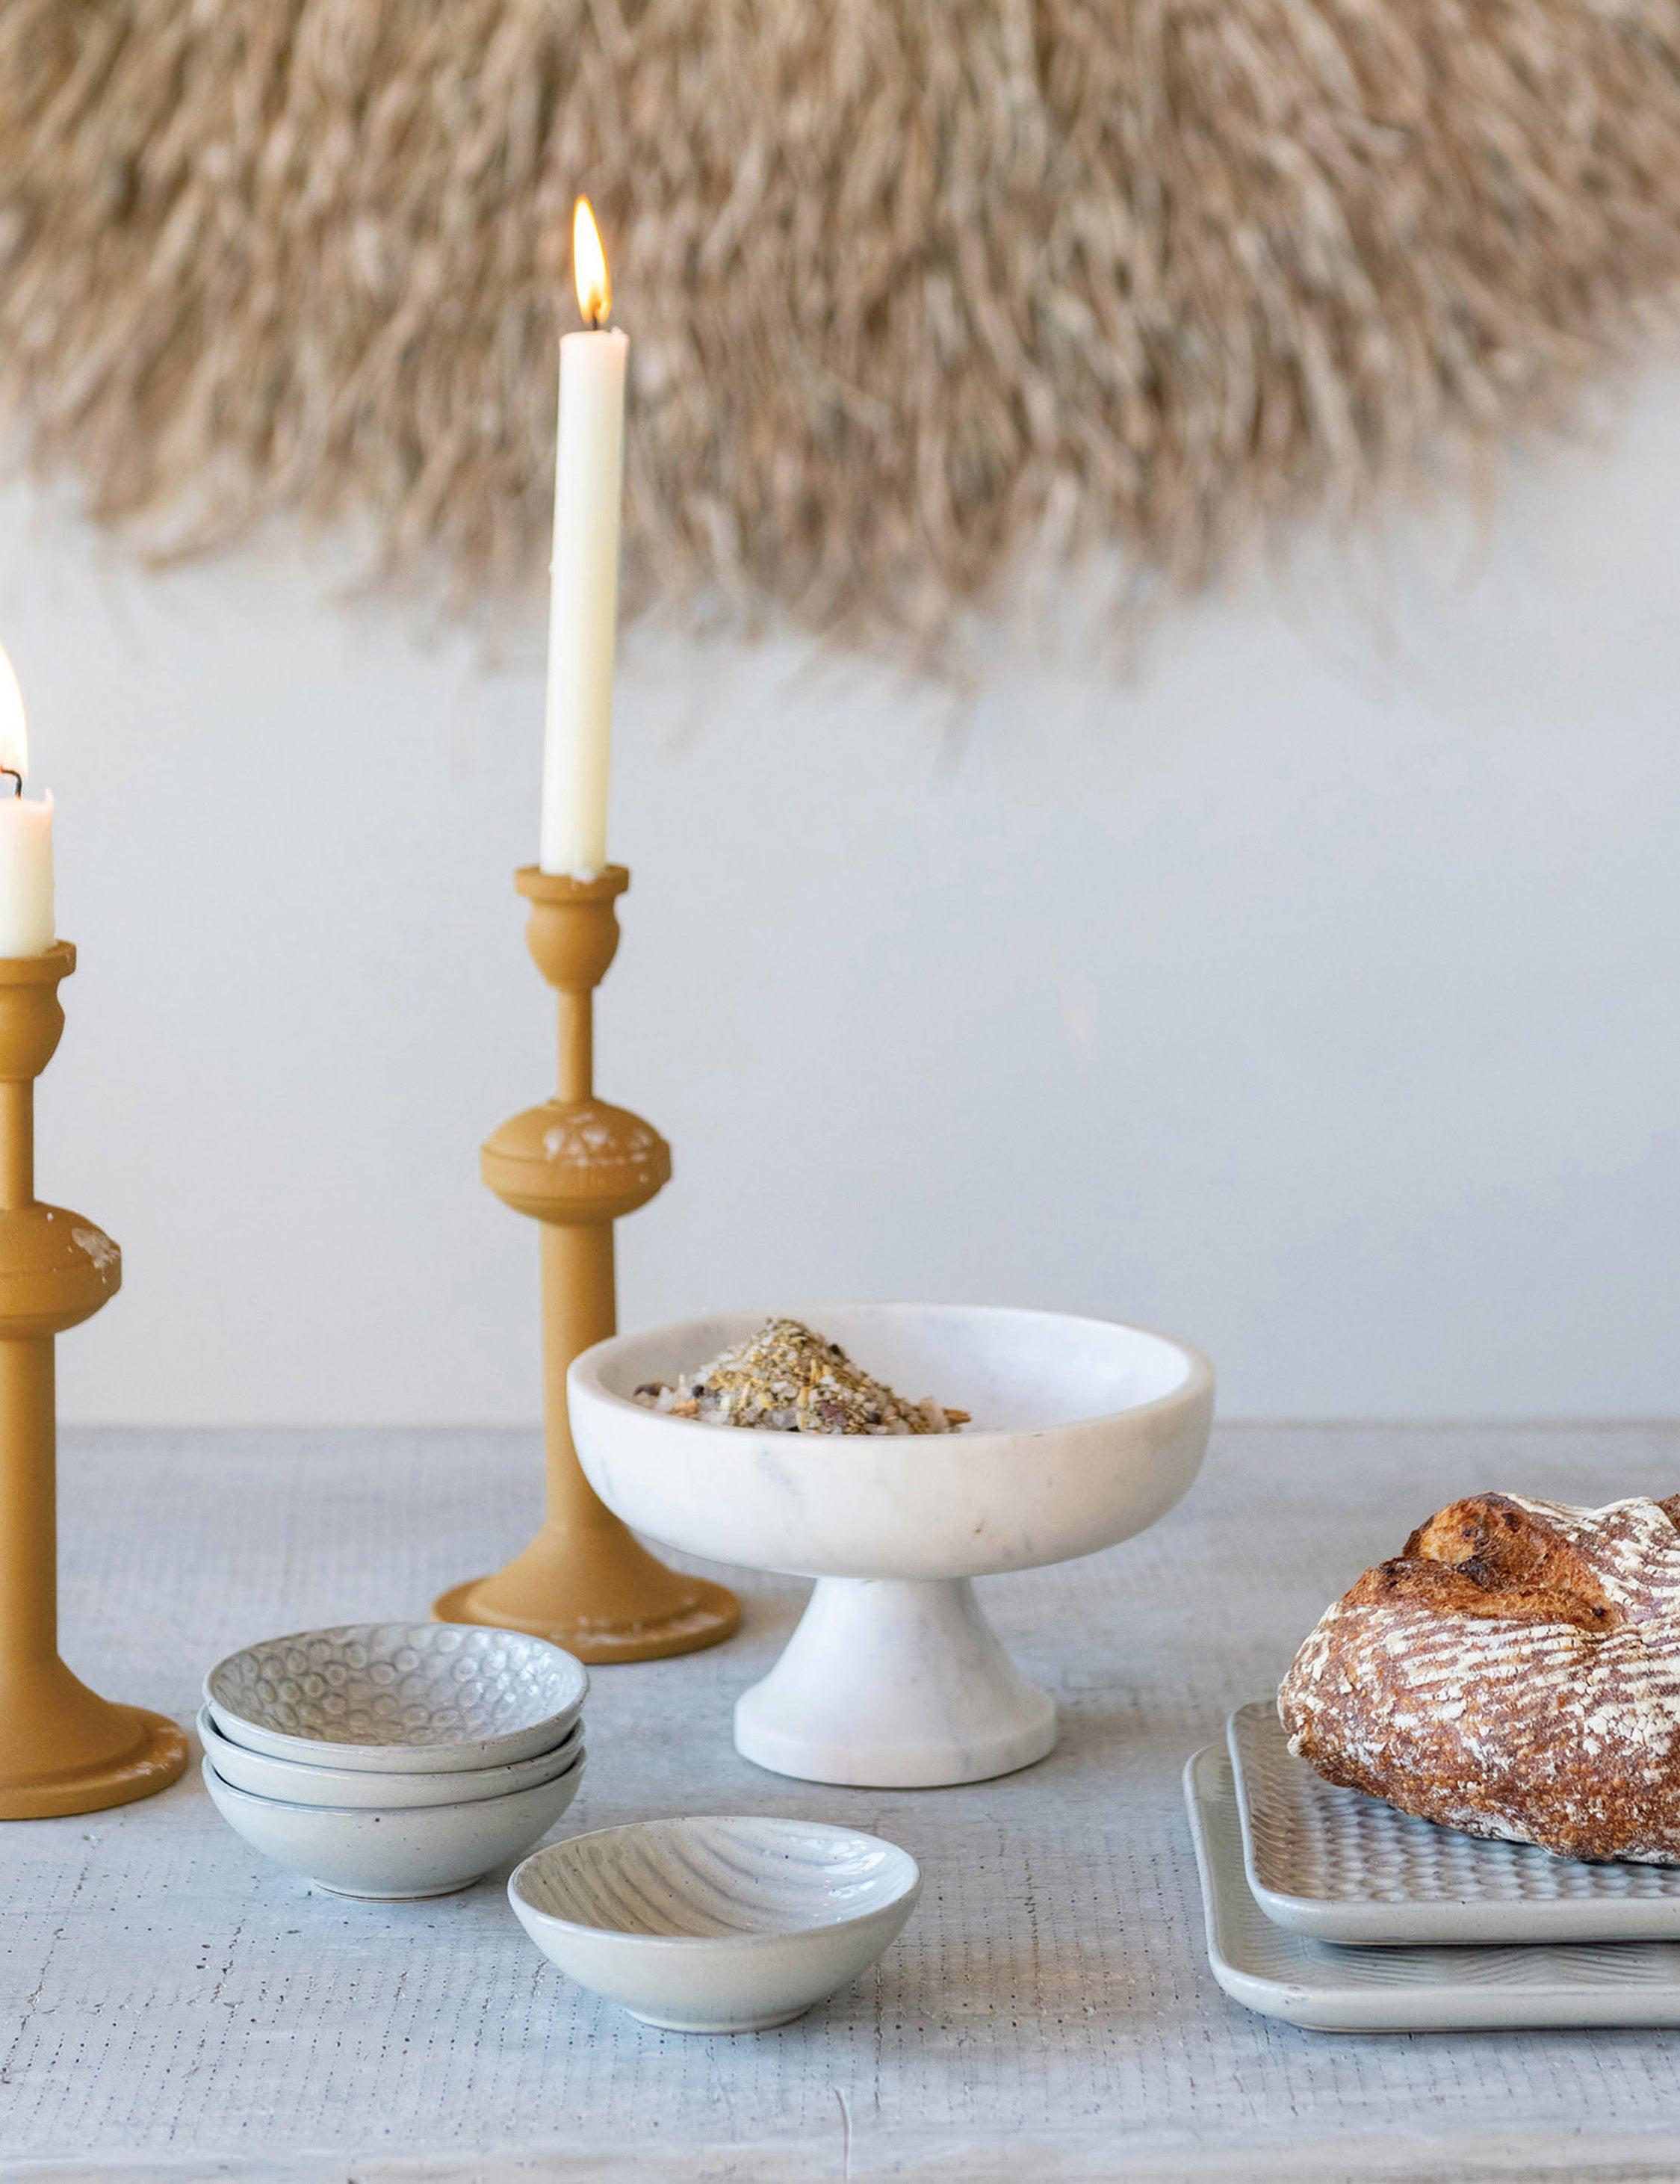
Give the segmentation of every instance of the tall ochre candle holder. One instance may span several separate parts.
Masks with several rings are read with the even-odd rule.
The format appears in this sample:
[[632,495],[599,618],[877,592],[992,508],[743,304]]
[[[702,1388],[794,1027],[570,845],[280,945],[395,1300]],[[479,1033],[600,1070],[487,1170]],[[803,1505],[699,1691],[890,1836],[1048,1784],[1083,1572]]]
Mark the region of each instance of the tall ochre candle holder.
[[726,1638],[739,1623],[739,1602],[722,1585],[670,1570],[648,1552],[596,1496],[578,1464],[567,1417],[566,1373],[574,1357],[616,1332],[614,1222],[648,1201],[670,1176],[670,1146],[648,1123],[593,1095],[592,995],[615,955],[619,937],[615,904],[631,880],[625,867],[611,866],[590,880],[520,867],[515,884],[531,905],[526,936],[531,956],[559,1000],[558,1096],[504,1123],[481,1148],[482,1179],[506,1204],[540,1223],[547,1482],[546,1520],[530,1546],[499,1573],[454,1587],[434,1603],[437,1618],[516,1629],[548,1638],[590,1663],[643,1660],[698,1650]]
[[175,1780],[186,1769],[189,1747],[181,1730],[163,1716],[98,1697],[58,1658],[57,1630],[55,1336],[93,1315],[120,1286],[120,1255],[115,1244],[82,1217],[34,1197],[33,1085],[56,1051],[64,1022],[57,989],[75,966],[74,946],[61,940],[39,956],[0,958],[0,1819],[27,1819],[92,1812],[144,1797]]

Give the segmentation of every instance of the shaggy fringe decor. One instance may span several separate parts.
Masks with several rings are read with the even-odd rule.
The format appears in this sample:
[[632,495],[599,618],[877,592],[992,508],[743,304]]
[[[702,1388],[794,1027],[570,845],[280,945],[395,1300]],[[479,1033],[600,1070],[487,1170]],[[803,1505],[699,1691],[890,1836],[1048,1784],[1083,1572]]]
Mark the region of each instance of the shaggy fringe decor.
[[1029,559],[1050,566],[1108,549],[1133,588],[1193,588],[1282,518],[1358,513],[1377,492],[1560,413],[1583,376],[1615,354],[1680,273],[1680,0],[4,0],[0,35],[0,397],[33,460],[78,473],[97,514],[160,552],[213,546],[277,510],[373,522],[386,566],[470,601],[521,596],[547,563],[557,334],[576,323],[567,254],[573,193],[587,187],[601,216],[633,360],[626,553],[635,596],[785,613],[814,630],[937,646]]

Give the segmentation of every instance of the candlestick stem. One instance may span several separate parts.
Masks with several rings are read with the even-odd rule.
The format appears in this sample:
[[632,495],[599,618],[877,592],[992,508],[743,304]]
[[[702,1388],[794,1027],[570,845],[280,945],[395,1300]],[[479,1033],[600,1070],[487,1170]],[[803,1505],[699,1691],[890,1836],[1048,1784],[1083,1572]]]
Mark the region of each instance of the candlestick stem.
[[550,1638],[591,1663],[644,1659],[695,1650],[725,1639],[738,1624],[739,1605],[725,1587],[667,1568],[598,1499],[579,1466],[570,1434],[566,1394],[567,1368],[582,1350],[616,1332],[614,1221],[648,1201],[670,1177],[670,1148],[649,1124],[593,1095],[592,992],[611,963],[619,940],[615,902],[630,883],[624,867],[611,866],[589,881],[522,868],[516,884],[531,905],[526,935],[531,955],[558,996],[558,1095],[505,1123],[482,1148],[483,1179],[506,1203],[541,1223],[547,1503],[545,1522],[530,1546],[499,1574],[452,1588],[434,1606],[438,1618],[520,1629]]
[[565,1379],[571,1361],[585,1349],[615,1332],[615,1281],[614,1237],[610,1223],[587,1227],[544,1223],[541,1234],[545,1426],[548,1511],[571,1522],[592,1522],[598,1509],[606,1513],[579,1468],[570,1432]]
[[53,1661],[57,1652],[55,1380],[52,1338],[0,1341],[0,1416],[6,1423],[8,1466],[5,1490],[6,1524],[0,1536],[0,1653],[12,1667]]
[[0,1212],[15,1211],[31,1205],[34,1198],[34,1088],[31,1080],[0,1083]]
[[187,1763],[187,1740],[174,1723],[142,1709],[105,1702],[78,1680],[58,1656],[54,1336],[98,1311],[120,1284],[118,1247],[84,1217],[36,1201],[33,1187],[33,1082],[50,1061],[64,1025],[56,988],[75,967],[75,949],[60,941],[38,956],[0,958],[0,1819],[36,1818],[93,1811],[143,1797],[177,1780]]
[[560,992],[557,997],[557,1084],[559,1099],[565,1102],[584,1101],[593,1096],[593,1011],[592,991],[578,992]]

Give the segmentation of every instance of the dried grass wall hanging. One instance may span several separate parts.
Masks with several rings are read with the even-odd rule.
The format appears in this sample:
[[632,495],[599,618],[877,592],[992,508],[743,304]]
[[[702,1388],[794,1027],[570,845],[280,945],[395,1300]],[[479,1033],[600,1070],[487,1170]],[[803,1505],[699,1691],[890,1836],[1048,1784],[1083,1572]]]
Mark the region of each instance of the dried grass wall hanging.
[[214,544],[275,510],[372,521],[386,565],[472,601],[519,598],[546,562],[556,333],[575,322],[565,255],[573,192],[592,192],[614,249],[619,320],[633,337],[628,569],[637,595],[775,611],[864,640],[939,636],[1028,558],[1112,548],[1133,582],[1193,588],[1279,518],[1359,510],[1377,490],[1558,411],[1680,274],[1680,0],[5,0],[0,20],[0,392],[32,460],[79,473],[96,514],[165,550]]

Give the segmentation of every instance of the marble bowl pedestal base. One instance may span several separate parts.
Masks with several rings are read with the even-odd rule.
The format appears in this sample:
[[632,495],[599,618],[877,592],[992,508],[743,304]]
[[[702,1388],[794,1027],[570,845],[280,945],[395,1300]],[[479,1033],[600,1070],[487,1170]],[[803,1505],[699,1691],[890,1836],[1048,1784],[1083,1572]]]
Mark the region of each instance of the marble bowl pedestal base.
[[773,1670],[737,1701],[734,1741],[743,1756],[771,1771],[809,1780],[877,1787],[924,1787],[985,1780],[1032,1764],[1054,1748],[1057,1712],[1049,1695],[1022,1676],[994,1635],[970,1580],[827,1578],[819,1580],[801,1621]]

